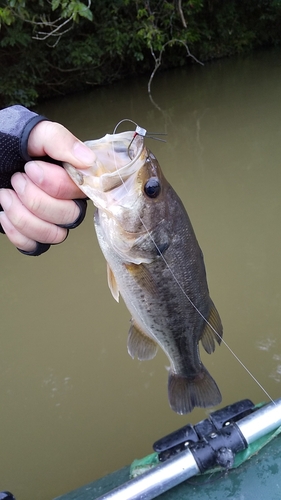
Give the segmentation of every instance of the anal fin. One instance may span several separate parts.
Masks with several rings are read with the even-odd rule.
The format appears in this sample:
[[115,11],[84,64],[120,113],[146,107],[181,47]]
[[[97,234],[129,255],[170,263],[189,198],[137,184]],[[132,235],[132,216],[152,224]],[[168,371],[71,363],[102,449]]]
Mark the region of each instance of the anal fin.
[[128,352],[132,358],[136,358],[142,361],[151,359],[155,357],[158,347],[156,342],[142,331],[132,320],[132,323],[128,335],[128,342],[127,344]]

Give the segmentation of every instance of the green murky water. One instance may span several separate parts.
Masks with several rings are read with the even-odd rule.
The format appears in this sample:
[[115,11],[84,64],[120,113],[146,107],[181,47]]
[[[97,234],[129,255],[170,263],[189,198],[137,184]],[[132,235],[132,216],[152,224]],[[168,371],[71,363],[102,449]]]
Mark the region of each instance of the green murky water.
[[[206,417],[206,411],[197,409],[186,417],[175,415],[169,408],[166,391],[168,362],[161,351],[153,361],[141,363],[130,358],[125,347],[130,316],[122,303],[118,305],[112,298],[107,286],[105,263],[97,243],[92,223],[93,207],[89,205],[87,217],[82,226],[72,231],[67,241],[38,258],[29,258],[19,253],[1,236],[1,356],[0,375],[1,419],[0,490],[9,489],[20,500],[49,500],[131,462],[135,458],[149,454],[155,440],[188,422],[194,423]],[[83,140],[97,138],[112,132],[117,122],[129,117],[151,132],[167,132],[167,144],[149,141],[149,146],[157,157],[167,177],[185,204],[204,254],[211,295],[223,320],[225,341],[272,398],[280,398],[281,388],[281,270],[280,265],[281,243],[281,51],[273,50],[199,66],[157,74],[152,86],[154,105],[147,96],[147,77],[42,104],[37,111],[63,124]],[[243,398],[251,398],[255,403],[267,399],[261,389],[223,344],[212,356],[202,353],[202,359],[220,387],[223,397],[223,406]]]

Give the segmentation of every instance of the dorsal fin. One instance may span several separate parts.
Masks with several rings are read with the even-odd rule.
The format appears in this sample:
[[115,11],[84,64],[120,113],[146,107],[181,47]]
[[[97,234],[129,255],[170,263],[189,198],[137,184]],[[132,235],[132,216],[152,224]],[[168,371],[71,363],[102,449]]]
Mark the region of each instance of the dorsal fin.
[[204,348],[207,353],[210,354],[215,351],[215,340],[219,345],[221,342],[223,333],[223,329],[220,317],[212,301],[211,302],[211,308],[208,320],[208,323],[206,323],[201,337],[201,341]]

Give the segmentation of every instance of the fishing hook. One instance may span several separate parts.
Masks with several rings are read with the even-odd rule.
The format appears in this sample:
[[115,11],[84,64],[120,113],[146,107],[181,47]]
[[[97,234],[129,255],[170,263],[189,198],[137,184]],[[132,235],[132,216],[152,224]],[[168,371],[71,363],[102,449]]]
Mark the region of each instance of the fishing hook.
[[158,137],[155,137],[155,135],[167,135],[164,133],[148,133],[147,130],[141,127],[134,121],[130,119],[123,119],[118,122],[113,131],[113,134],[116,134],[116,131],[120,124],[127,121],[134,124],[136,127],[133,137],[129,144],[127,149],[130,160],[134,159],[130,156],[130,148],[133,142],[138,135],[140,136],[149,138],[163,142],[167,142],[165,140]]

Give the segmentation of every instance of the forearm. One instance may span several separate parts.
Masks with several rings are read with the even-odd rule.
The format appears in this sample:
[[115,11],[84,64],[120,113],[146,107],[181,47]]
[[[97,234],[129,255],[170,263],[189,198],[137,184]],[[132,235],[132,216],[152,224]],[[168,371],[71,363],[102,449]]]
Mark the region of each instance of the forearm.
[[35,113],[19,105],[15,105],[4,109],[0,111],[0,188],[6,187],[7,188],[11,187],[10,179],[13,174],[18,171],[23,171],[25,163],[31,160],[27,147],[29,135],[35,125],[46,118]]

